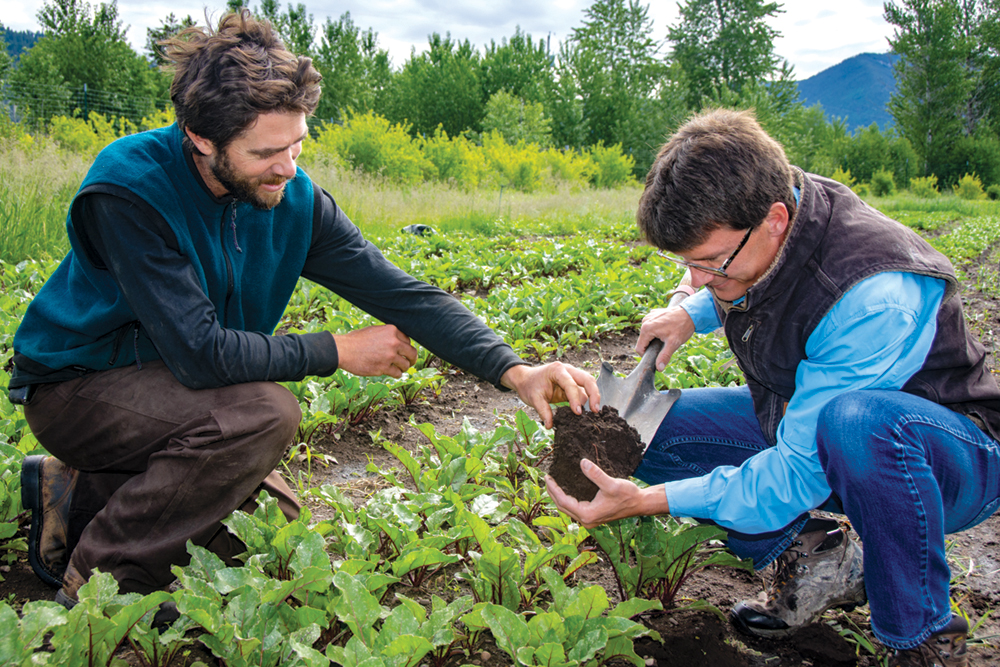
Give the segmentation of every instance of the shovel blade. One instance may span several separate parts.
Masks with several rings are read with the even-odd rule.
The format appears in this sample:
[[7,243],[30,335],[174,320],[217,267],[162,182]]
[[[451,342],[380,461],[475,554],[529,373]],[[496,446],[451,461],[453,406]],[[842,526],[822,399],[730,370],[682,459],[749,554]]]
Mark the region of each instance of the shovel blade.
[[656,358],[662,348],[663,342],[655,339],[648,346],[636,368],[625,379],[615,376],[613,366],[603,361],[597,383],[603,405],[607,405],[616,408],[620,416],[638,432],[643,443],[648,446],[662,421],[681,393],[679,389],[671,389],[666,393],[657,392],[654,383]]

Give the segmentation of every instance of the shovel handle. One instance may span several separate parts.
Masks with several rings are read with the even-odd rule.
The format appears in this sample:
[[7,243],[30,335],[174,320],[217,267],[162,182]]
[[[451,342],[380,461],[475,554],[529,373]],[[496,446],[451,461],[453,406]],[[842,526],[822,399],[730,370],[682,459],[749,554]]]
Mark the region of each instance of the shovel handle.
[[668,303],[667,307],[669,308],[677,306],[685,299],[689,296],[694,296],[695,290],[692,285],[692,278],[690,269],[687,269],[679,282]]
[[[685,272],[678,284],[678,288],[672,294],[667,306],[669,308],[676,307],[689,296],[694,294],[695,290],[691,284],[692,278],[689,268]],[[663,345],[663,340],[653,338],[647,347],[643,355],[643,360],[649,359],[649,364],[653,367],[656,358],[662,349]]]

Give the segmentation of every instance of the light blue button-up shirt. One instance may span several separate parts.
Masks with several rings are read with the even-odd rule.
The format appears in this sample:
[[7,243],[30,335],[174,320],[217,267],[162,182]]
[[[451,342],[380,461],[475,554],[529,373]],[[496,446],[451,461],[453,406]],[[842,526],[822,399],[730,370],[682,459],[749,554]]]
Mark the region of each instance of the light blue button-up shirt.
[[[666,483],[666,495],[672,515],[712,519],[723,526],[747,533],[760,533],[784,528],[803,512],[822,505],[831,493],[818,457],[816,434],[819,411],[832,399],[843,392],[865,389],[898,390],[922,367],[936,333],[936,316],[947,286],[944,280],[910,273],[877,273],[854,286],[824,316],[806,342],[806,357],[797,367],[794,393],[777,431],[777,445],[753,456],[738,467],[721,466],[704,476]],[[681,304],[693,319],[697,333],[708,333],[722,326],[708,290],[702,290]]]

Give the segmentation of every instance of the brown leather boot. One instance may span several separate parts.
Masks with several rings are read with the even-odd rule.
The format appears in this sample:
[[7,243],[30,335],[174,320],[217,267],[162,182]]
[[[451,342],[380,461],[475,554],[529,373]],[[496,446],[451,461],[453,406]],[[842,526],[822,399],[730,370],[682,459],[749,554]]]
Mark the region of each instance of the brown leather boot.
[[54,457],[30,456],[23,459],[21,473],[21,488],[22,506],[32,512],[28,543],[29,563],[36,574],[46,583],[54,587],[62,587],[62,579],[70,558],[69,531],[69,520],[70,506],[78,475],[78,471],[67,466]]
[[968,667],[968,658],[966,644],[966,638],[969,629],[967,621],[959,615],[953,615],[949,624],[944,628],[928,637],[925,641],[916,647],[905,650],[897,650],[890,661],[890,667]]
[[767,590],[754,599],[741,602],[731,611],[731,618],[737,629],[752,636],[769,637],[787,636],[799,629],[816,621],[828,608],[841,607],[849,610],[867,601],[863,579],[862,548],[840,528],[829,531],[819,530],[800,534],[788,549],[781,554],[775,563],[774,575]]

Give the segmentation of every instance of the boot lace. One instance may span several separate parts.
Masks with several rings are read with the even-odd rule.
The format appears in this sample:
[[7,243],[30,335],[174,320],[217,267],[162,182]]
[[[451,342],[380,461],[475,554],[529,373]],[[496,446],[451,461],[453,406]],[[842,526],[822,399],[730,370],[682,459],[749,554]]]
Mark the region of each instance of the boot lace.
[[768,587],[768,600],[773,601],[780,596],[782,589],[799,574],[800,570],[807,569],[807,565],[798,563],[800,559],[809,558],[808,552],[798,550],[804,543],[800,540],[796,540],[776,559],[774,572]]

